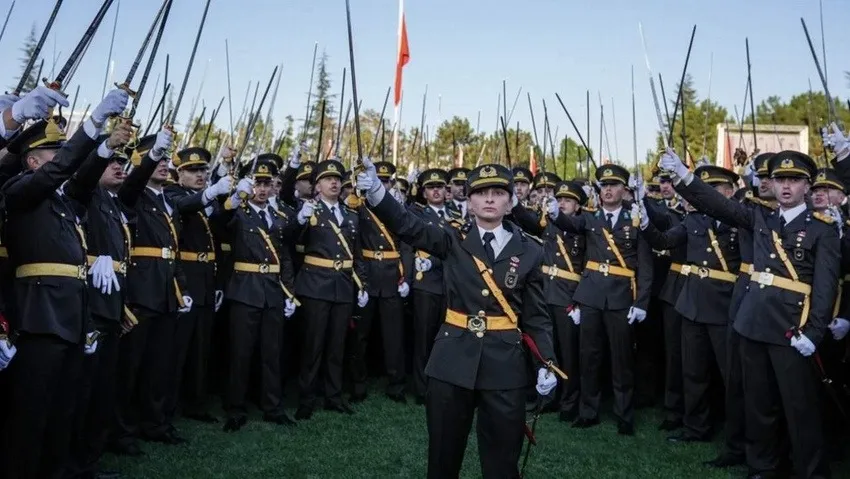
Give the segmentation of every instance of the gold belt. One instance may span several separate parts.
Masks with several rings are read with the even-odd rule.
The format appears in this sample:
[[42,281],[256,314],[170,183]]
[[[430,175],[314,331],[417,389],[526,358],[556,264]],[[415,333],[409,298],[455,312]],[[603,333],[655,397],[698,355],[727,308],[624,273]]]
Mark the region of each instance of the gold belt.
[[179,251],[179,259],[183,261],[206,263],[211,262],[216,260],[215,252],[203,252],[199,253]]
[[742,262],[739,269],[739,274],[750,275],[754,270],[754,266],[751,264]]
[[451,310],[447,310],[446,315],[446,323],[457,327],[467,329],[471,332],[476,333],[477,337],[481,338],[487,330],[502,331],[513,330],[517,330],[517,325],[511,321],[509,317],[505,316],[487,316],[483,310],[474,315],[469,315]]
[[678,263],[672,263],[670,266],[670,270],[680,274],[682,273],[683,265]]
[[266,263],[258,264],[239,262],[234,262],[234,271],[250,273],[269,274],[276,274],[280,273],[280,265],[276,264],[268,264]]
[[23,278],[39,276],[52,276],[73,278],[85,281],[87,276],[87,267],[84,265],[75,265],[56,263],[33,263],[19,266],[15,272],[16,278]]
[[175,259],[175,251],[168,247],[159,248],[155,247],[136,247],[131,249],[131,257],[141,257],[171,260]]
[[380,251],[366,250],[362,250],[362,254],[364,258],[370,259],[374,259],[380,261],[384,259],[400,259],[400,254],[396,251]]
[[606,276],[611,275],[633,278],[635,277],[635,271],[606,263],[600,263],[593,261],[588,261],[586,265],[586,269],[599,272]]
[[692,265],[679,265],[681,270],[677,271],[684,276],[688,276],[691,275],[699,277],[701,279],[710,278],[732,283],[737,282],[737,275],[732,273],[722,271],[709,268]]
[[[127,263],[118,261],[112,260],[112,266],[114,272],[122,274],[122,275],[126,275],[127,271]],[[87,261],[89,266],[91,266],[97,258],[96,256],[87,256]]]
[[555,277],[562,279],[579,282],[581,278],[579,274],[572,272],[560,269],[556,266],[552,266],[542,265],[541,268],[544,274],[549,275],[550,279],[552,279]]
[[305,264],[324,268],[331,268],[336,270],[349,269],[353,268],[353,261],[349,260],[333,260],[311,256],[307,256],[303,259]]
[[220,246],[221,251],[224,252],[228,252],[232,251],[232,249],[231,244],[225,243],[221,243]]
[[811,293],[811,285],[799,281],[795,281],[770,273],[753,271],[750,276],[752,281],[759,284],[762,289],[767,286],[771,286],[790,291],[795,292],[809,296]]

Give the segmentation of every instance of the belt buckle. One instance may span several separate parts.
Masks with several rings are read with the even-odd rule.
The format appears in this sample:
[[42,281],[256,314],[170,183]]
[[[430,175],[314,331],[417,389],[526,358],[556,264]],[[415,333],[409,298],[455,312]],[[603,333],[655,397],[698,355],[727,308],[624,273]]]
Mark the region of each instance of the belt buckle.
[[270,271],[270,265],[266,263],[263,263],[259,265],[259,272],[262,274],[268,274]]
[[204,252],[200,252],[202,253],[198,253],[197,260],[199,262],[203,263],[207,263],[208,261],[208,253]]
[[480,311],[475,315],[469,315],[467,318],[467,329],[471,332],[475,333],[478,338],[482,338],[484,335],[484,333],[487,329],[486,319],[486,315],[484,311]]
[[383,255],[384,255],[383,251],[377,251],[374,253],[375,259],[376,259],[380,261],[383,260]]
[[682,265],[681,269],[681,273],[683,276],[687,276],[690,274],[691,270],[691,265]]
[[161,247],[161,258],[164,259],[172,259],[172,252],[171,248],[167,247],[163,247],[162,249]]
[[758,282],[763,289],[765,286],[772,286],[774,281],[774,273],[760,272],[758,278]]
[[340,271],[343,267],[343,261],[341,260],[335,260],[333,263],[333,268],[338,271]]
[[700,267],[698,270],[698,275],[700,279],[704,279],[708,277],[709,277],[710,273],[707,267]]
[[118,264],[118,273],[123,274],[121,275],[126,275],[127,271],[127,263],[125,262],[121,262],[119,263]]
[[606,263],[600,263],[598,270],[601,273],[605,276],[608,276],[609,272],[609,265]]
[[88,269],[87,265],[81,265],[77,266],[77,279],[85,281],[87,279],[87,275]]

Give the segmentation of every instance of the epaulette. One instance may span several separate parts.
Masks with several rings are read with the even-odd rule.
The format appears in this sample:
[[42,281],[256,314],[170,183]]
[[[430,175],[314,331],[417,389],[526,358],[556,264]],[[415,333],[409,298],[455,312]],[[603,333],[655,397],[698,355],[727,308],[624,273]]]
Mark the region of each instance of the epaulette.
[[524,231],[522,231],[522,235],[533,240],[542,245],[544,242],[542,239],[536,236],[530,234]]
[[756,197],[748,193],[745,199],[753,203],[769,209],[776,210],[777,206],[765,200]]
[[352,193],[347,196],[344,201],[346,208],[351,212],[356,213],[356,209],[363,205],[363,199]]
[[[358,214],[358,212],[356,208],[349,207],[348,205],[345,205],[346,210],[348,213],[357,214]],[[362,205],[366,203],[362,203],[362,200],[360,200]]]
[[660,193],[648,193],[645,195],[649,198],[656,200],[661,200],[663,199]]
[[597,208],[589,206],[586,206],[582,208],[583,211],[589,213],[589,214],[593,214],[597,212],[598,211]]
[[819,212],[813,212],[812,215],[815,218],[827,224],[833,224],[835,221],[833,217],[829,215]]
[[674,213],[678,214],[679,215],[684,215],[686,212],[679,208],[679,205],[674,206],[676,207],[672,207],[668,206],[668,209]]

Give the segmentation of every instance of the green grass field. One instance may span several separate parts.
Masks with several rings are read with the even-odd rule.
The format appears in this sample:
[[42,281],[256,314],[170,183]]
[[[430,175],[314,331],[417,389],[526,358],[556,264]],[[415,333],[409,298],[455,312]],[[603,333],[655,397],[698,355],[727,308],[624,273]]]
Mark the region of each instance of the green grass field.
[[[366,402],[356,406],[357,415],[346,416],[319,410],[312,419],[292,428],[265,424],[255,410],[246,427],[236,433],[226,434],[221,431],[222,424],[210,425],[184,420],[177,423],[178,431],[191,442],[178,447],[143,442],[147,456],[139,460],[105,456],[103,469],[117,470],[132,478],[409,478],[425,478],[427,455],[427,437],[424,406],[396,404],[383,397],[376,386]],[[526,478],[647,478],[687,478],[714,479],[737,478],[746,475],[743,468],[718,471],[703,466],[702,461],[713,458],[721,446],[720,441],[710,444],[670,444],[665,440],[666,434],[656,430],[662,416],[656,409],[638,412],[635,437],[617,436],[615,421],[603,415],[603,424],[587,430],[577,430],[559,422],[555,414],[544,415],[536,427],[540,446],[533,449]],[[473,425],[462,477],[480,477],[477,449]],[[846,463],[833,468],[833,477],[850,477],[850,468]]]

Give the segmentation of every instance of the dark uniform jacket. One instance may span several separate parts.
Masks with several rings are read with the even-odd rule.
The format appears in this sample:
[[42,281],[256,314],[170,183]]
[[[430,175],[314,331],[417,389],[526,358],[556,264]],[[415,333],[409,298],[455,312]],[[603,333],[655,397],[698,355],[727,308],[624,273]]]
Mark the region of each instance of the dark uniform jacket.
[[581,304],[598,309],[617,310],[626,309],[633,306],[647,311],[651,291],[653,274],[653,256],[649,245],[639,232],[639,227],[634,227],[629,207],[624,203],[619,216],[613,228],[609,225],[602,208],[592,215],[586,214],[571,216],[560,214],[554,223],[557,227],[572,233],[584,234],[586,241],[586,260],[601,263],[607,263],[613,266],[621,266],[603,231],[612,235],[614,242],[623,258],[626,267],[635,273],[636,292],[632,290],[632,281],[628,277],[611,274],[605,275],[601,272],[585,269],[573,299]]
[[179,213],[175,206],[170,204],[173,212],[170,216],[154,192],[146,186],[149,179],[157,166],[157,162],[145,155],[140,165],[130,173],[118,193],[118,197],[125,208],[134,213],[130,227],[133,236],[131,241],[133,248],[153,248],[162,250],[169,259],[137,256],[132,256],[128,273],[127,304],[142,307],[151,312],[160,314],[175,313],[181,307],[178,298],[188,294],[176,257],[178,250],[179,224]]
[[[811,286],[810,310],[805,324],[801,331],[816,345],[822,340],[832,317],[840,265],[840,248],[836,227],[818,218],[809,207],[786,225],[784,231],[780,232],[779,210],[746,207],[733,200],[729,200],[695,177],[689,185],[679,184],[676,188],[692,205],[709,215],[753,233],[754,270],[788,279],[792,277],[774,243],[772,233],[777,232],[784,252],[798,275],[799,281]],[[734,324],[735,330],[743,336],[756,341],[788,346],[787,331],[800,327],[804,303],[804,294],[752,281],[739,309]]]
[[347,250],[331,224],[336,221],[329,209],[322,201],[317,201],[314,212],[315,224],[312,218],[305,224],[298,236],[303,240],[305,261],[298,273],[296,284],[296,296],[338,303],[350,303],[360,287],[355,284],[351,269],[315,266],[306,263],[306,258],[311,257],[337,262],[354,260],[353,267],[364,288],[368,286],[368,276],[361,253],[359,216],[357,212],[349,209],[341,203],[337,203],[343,217],[342,224],[337,226],[347,245]]
[[[429,271],[421,273],[415,270],[415,261],[408,261],[406,267],[407,282],[413,290],[417,290],[436,295],[444,295],[443,263],[441,259],[423,250],[411,248],[411,256],[430,260],[432,265]],[[419,203],[413,203],[408,207],[408,211],[428,224],[447,229],[460,227],[460,217],[455,211],[445,207],[448,218],[442,218],[429,206],[424,206]]]
[[78,278],[54,276],[39,276],[15,279],[14,287],[17,310],[14,327],[26,333],[55,335],[68,342],[79,343],[86,333],[88,318],[86,303],[86,251],[81,223],[85,220],[85,209],[67,196],[61,195],[56,191],[80,166],[97,144],[80,128],[56,154],[53,161],[45,164],[36,171],[27,171],[9,180],[3,187],[3,200],[6,213],[5,235],[12,268],[35,263],[56,263],[78,267],[81,274]]
[[[358,208],[360,229],[360,243],[364,256],[363,260],[369,281],[366,290],[371,297],[389,298],[398,296],[398,289],[400,282],[404,280],[404,269],[400,255],[401,241],[391,233],[369,209],[367,205],[363,204]],[[387,253],[400,256],[396,259],[382,257]],[[365,256],[381,256],[381,258],[368,258]]]
[[[686,279],[680,272],[674,270],[672,265],[679,267],[686,262],[686,245],[680,245],[663,251],[669,256],[669,264],[661,271],[653,269],[654,284],[659,281],[663,282],[657,297],[671,306],[675,306]],[[658,230],[666,231],[681,223],[686,214],[683,208],[679,206],[675,208],[668,207],[665,202],[646,197],[644,203],[650,221]],[[654,251],[657,263],[659,256],[658,252]]]
[[[15,304],[14,295],[14,272],[11,266],[8,255],[8,251],[5,245],[5,236],[2,230],[5,226],[5,211],[0,207],[0,314],[13,324]],[[0,189],[9,179],[18,175],[22,170],[22,163],[19,156],[15,155],[9,155],[0,164]],[[5,146],[6,140],[0,138],[0,144]]]
[[[653,282],[651,295],[653,298],[660,297],[667,279],[673,259],[671,255],[672,251],[669,249],[655,248],[654,245],[652,249],[653,257]],[[648,196],[644,198],[644,204],[647,205],[647,212],[651,208],[657,210],[667,210],[671,212],[684,212],[681,203],[674,202],[674,200],[667,200],[660,197],[652,197]]]
[[544,294],[546,280],[540,269],[544,259],[543,250],[536,241],[523,234],[515,224],[506,221],[503,227],[513,235],[493,263],[488,265],[487,256],[478,229],[472,221],[460,229],[447,228],[428,223],[407,211],[388,194],[373,209],[388,228],[413,247],[426,251],[443,261],[447,305],[449,310],[464,314],[476,315],[481,310],[488,316],[505,316],[506,314],[480,274],[473,257],[485,262],[493,271],[492,275],[511,308],[518,316],[517,329],[486,331],[480,338],[468,329],[443,323],[438,333],[425,371],[428,376],[468,389],[501,390],[525,387],[531,382],[520,330],[533,338],[544,358],[554,358],[552,334],[552,322],[547,312]]
[[[674,227],[665,231],[659,231],[650,223],[644,232],[649,243],[657,249],[666,249],[686,245],[687,249],[687,259],[686,264],[691,269],[688,275],[682,275],[685,279],[684,285],[675,304],[676,311],[685,318],[700,323],[722,325],[728,324],[730,302],[740,265],[740,251],[738,245],[738,230],[723,223],[717,224],[714,219],[704,214],[695,212],[687,215],[681,223]],[[709,269],[719,273],[726,273],[730,280],[709,277]],[[718,243],[713,245],[712,234]]]
[[164,189],[165,195],[172,207],[179,211],[181,222],[181,228],[179,236],[179,264],[186,281],[187,293],[193,300],[193,306],[214,306],[215,300],[216,281],[215,283],[217,253],[211,217],[216,214],[219,203],[215,201],[210,202],[208,206],[214,211],[208,216],[203,201],[203,191],[198,192],[178,185],[170,185]]
[[286,297],[284,293],[283,286],[292,293],[294,273],[289,249],[284,246],[293,232],[292,222],[297,220],[293,217],[283,217],[269,206],[266,211],[273,218],[271,227],[263,226],[263,221],[250,205],[244,204],[238,208],[224,214],[232,243],[232,256],[234,263],[246,263],[256,265],[279,265],[280,273],[262,273],[233,271],[225,291],[225,298],[257,308],[283,308]]
[[[565,232],[555,226],[543,215],[519,205],[512,210],[513,216],[524,230],[543,239],[545,264],[549,269],[549,273],[543,275],[547,278],[546,295],[546,302],[550,305],[564,307],[570,307],[573,303],[573,296],[580,282],[557,276],[557,272],[571,272],[580,276],[584,268],[586,244],[585,238],[583,234]],[[567,255],[572,266],[572,272],[563,252]],[[588,213],[578,212],[583,215]]]
[[[753,262],[754,253],[753,246],[753,236],[750,230],[739,228],[739,244],[741,259],[741,266],[739,276],[733,291],[732,298],[730,302],[730,320],[734,323],[739,308],[748,290],[751,281],[750,272]],[[764,209],[767,214],[776,209],[775,205],[753,196],[752,192],[748,192],[741,200],[741,204],[751,210],[760,209]]]

